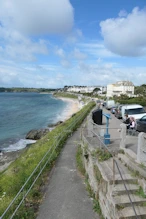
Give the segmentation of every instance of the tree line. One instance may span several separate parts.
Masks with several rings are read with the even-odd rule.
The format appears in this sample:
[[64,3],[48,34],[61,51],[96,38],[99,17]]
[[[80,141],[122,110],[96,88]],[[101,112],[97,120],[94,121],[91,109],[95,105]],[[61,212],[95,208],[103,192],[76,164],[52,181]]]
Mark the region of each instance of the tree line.
[[37,93],[44,92],[49,92],[56,91],[56,89],[53,89],[49,88],[51,89],[43,88],[17,88],[19,87],[15,88],[17,87],[9,88],[0,87],[0,92],[39,92]]

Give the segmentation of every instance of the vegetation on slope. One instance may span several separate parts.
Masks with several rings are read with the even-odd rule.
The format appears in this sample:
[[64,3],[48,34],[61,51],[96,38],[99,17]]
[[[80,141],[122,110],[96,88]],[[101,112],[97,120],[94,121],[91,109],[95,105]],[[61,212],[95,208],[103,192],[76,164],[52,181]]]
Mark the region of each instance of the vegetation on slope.
[[114,96],[114,100],[119,103],[122,104],[139,104],[143,106],[146,106],[146,97],[144,96],[133,97],[129,97],[126,95],[121,95],[118,97],[119,96]]
[[[41,165],[41,168],[46,162],[46,166],[42,174],[39,178],[35,184],[35,185],[25,200],[23,204],[20,209],[14,217],[15,219],[19,218],[35,218],[35,214],[42,197],[41,190],[42,186],[45,182],[48,175],[48,172],[54,163],[60,152],[64,144],[71,132],[75,131],[95,105],[94,101],[90,103],[72,117],[63,123],[56,127],[56,128],[34,144],[27,148],[25,152],[21,154],[19,158],[11,164],[7,170],[0,174],[1,179],[0,186],[0,216],[2,214],[10,203],[31,174],[46,153],[47,155]],[[32,178],[28,182],[12,207],[12,208],[4,218],[9,218],[13,211],[20,201],[25,193],[32,183],[38,174],[40,170],[38,167],[34,173]]]
[[73,94],[65,92],[54,92],[54,94],[52,94],[56,97],[60,97],[71,98],[77,99],[78,97],[78,95],[77,94]]

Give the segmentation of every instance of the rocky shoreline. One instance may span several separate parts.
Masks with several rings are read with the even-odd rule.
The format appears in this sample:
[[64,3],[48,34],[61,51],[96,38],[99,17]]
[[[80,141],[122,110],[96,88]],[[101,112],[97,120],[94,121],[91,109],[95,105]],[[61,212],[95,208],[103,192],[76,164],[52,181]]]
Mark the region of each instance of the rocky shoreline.
[[57,126],[62,123],[64,122],[62,121],[57,122],[56,124],[52,124],[48,126],[50,127],[44,129],[40,129],[34,130],[34,129],[29,131],[26,136],[25,138],[27,139],[34,140],[39,140],[40,139],[49,132]]
[[[11,163],[19,157],[21,153],[25,151],[27,147],[25,148],[20,150],[8,152],[2,151],[0,151],[0,172],[4,171]],[[36,130],[30,130],[26,135],[26,139],[37,140],[41,139],[41,138],[56,127],[60,124],[64,122],[65,121],[59,121],[53,124],[49,124],[48,127],[48,128]],[[65,98],[59,98],[62,99],[64,101],[70,102],[71,103],[70,108],[71,109],[67,116],[66,114],[66,119],[67,119],[74,115],[79,109],[78,105],[78,101],[76,100]]]

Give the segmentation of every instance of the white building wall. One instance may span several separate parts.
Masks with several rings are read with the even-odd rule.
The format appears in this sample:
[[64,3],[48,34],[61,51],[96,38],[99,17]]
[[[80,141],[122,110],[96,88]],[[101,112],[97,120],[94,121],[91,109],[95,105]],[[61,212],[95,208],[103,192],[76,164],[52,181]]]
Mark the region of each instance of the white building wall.
[[113,95],[114,85],[113,84],[109,84],[108,86],[107,84],[107,97],[112,97]]
[[[125,94],[129,96],[130,97],[134,95],[134,85],[128,85],[127,86],[126,82],[123,82],[122,84],[122,80],[121,82],[117,82],[116,84],[111,84],[107,85],[107,97],[111,97],[115,95],[120,96],[121,94]],[[128,83],[130,84],[130,82]],[[125,83],[125,85],[123,84]]]

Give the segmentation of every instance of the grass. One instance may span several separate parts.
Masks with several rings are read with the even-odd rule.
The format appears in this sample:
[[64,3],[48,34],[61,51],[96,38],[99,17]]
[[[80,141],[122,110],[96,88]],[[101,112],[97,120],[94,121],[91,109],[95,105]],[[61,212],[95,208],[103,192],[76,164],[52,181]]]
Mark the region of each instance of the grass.
[[93,200],[93,209],[100,217],[100,219],[104,219],[104,217],[103,217],[100,205],[99,201],[95,198],[95,196],[94,192],[91,187],[89,183],[88,176],[89,175],[86,175],[85,182],[86,186],[86,190],[87,190],[90,196]]
[[146,165],[143,163],[139,164],[140,167],[146,170]]
[[[8,168],[8,169],[1,173],[0,174],[1,181],[0,182],[0,215],[1,215],[26,181],[30,175],[36,167],[48,150],[48,154],[44,160],[41,166],[48,162],[40,178],[38,179],[33,188],[27,197],[27,201],[20,209],[20,210],[14,218],[33,218],[32,213],[35,217],[37,207],[41,201],[42,197],[41,187],[45,184],[46,178],[48,174],[66,141],[70,134],[70,133],[65,131],[69,128],[72,132],[76,130],[80,125],[91,110],[95,106],[95,102],[91,102],[81,110],[73,117],[72,117],[63,123],[58,126],[53,130],[35,143],[26,149],[24,153],[21,154],[19,158],[12,163]],[[30,186],[37,175],[41,169],[38,169],[25,187],[23,193],[25,193]],[[21,199],[23,194],[21,193],[14,205],[12,211],[16,205],[17,206]],[[11,210],[8,214],[7,219],[12,214]],[[85,115],[79,120],[78,118],[82,115]],[[71,128],[71,123],[73,125]],[[27,215],[31,214],[31,216]],[[49,158],[49,163],[48,161]]]
[[96,149],[92,154],[92,155],[95,159],[96,156],[100,162],[105,161],[111,158],[112,156],[109,152],[101,149]]
[[140,185],[139,189],[135,194],[139,196],[139,197],[146,198],[146,194],[144,192],[142,187]]
[[97,213],[99,214],[101,219],[104,219],[104,217],[103,217],[101,209],[100,204],[98,200],[94,199],[93,202],[93,210]]
[[118,152],[118,153],[123,154],[125,154],[125,151],[122,149],[121,148]]
[[53,94],[55,97],[62,97],[69,98],[78,99],[78,95],[72,94],[65,92],[57,92]]
[[84,177],[85,175],[85,170],[83,160],[83,154],[81,146],[82,145],[78,146],[76,155],[76,159],[77,167],[80,172]]
[[101,182],[102,176],[100,171],[97,166],[98,165],[94,165],[94,172],[96,179],[99,183]]
[[140,175],[139,171],[138,170],[134,170],[130,169],[131,171],[131,175],[135,177],[139,177]]
[[[86,175],[86,171],[84,167],[83,158],[83,151],[81,147],[81,145],[79,145],[77,151],[76,156],[76,160],[78,169],[83,176],[85,177],[85,183],[87,192],[88,190],[89,195],[93,200],[93,210],[99,215],[101,219],[104,219],[104,217],[103,217],[99,202],[95,197],[94,191],[92,189],[89,183],[89,178],[87,173]],[[94,171],[97,181],[100,182],[102,178],[99,170],[97,166],[94,165]]]

